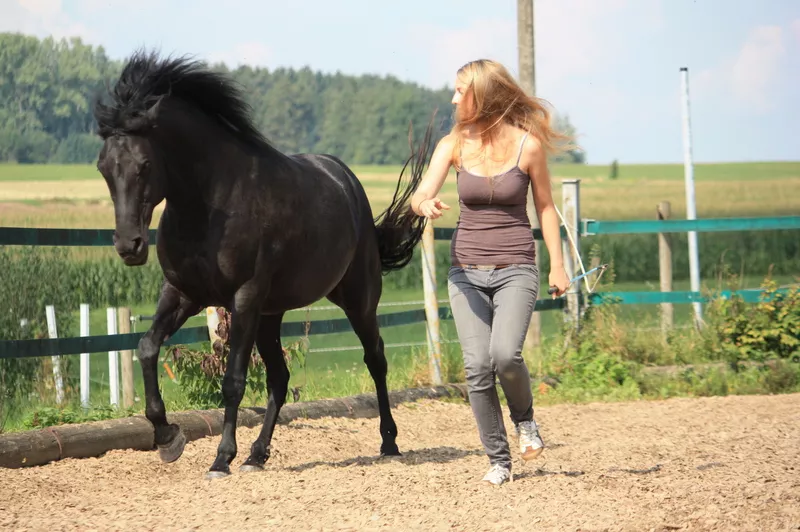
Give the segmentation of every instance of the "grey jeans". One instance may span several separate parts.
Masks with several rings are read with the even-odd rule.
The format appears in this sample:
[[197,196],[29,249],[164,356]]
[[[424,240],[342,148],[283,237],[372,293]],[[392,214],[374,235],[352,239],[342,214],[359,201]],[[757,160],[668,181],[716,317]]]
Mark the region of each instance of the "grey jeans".
[[511,459],[501,407],[495,384],[495,375],[502,387],[509,407],[511,421],[515,424],[533,419],[533,399],[530,376],[521,354],[522,348],[539,289],[539,271],[536,265],[520,264],[492,270],[451,267],[448,273],[448,289],[452,312],[463,356],[470,403],[477,423],[480,439],[492,465],[499,464],[511,468]]

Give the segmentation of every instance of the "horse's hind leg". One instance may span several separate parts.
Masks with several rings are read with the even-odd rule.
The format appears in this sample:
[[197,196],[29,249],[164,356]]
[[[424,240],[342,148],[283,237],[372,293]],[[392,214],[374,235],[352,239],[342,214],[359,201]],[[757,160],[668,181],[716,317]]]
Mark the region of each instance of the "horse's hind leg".
[[283,314],[278,315],[262,316],[256,338],[256,345],[266,368],[268,397],[268,401],[262,429],[257,439],[252,443],[250,455],[240,468],[241,471],[250,472],[263,470],[265,462],[269,459],[272,435],[281,409],[285,402],[288,390],[289,372],[284,359],[280,338],[280,331]]
[[372,276],[373,282],[369,282],[370,274],[358,273],[351,269],[342,281],[328,297],[333,302],[343,309],[349,320],[364,349],[364,361],[375,384],[379,410],[382,444],[380,449],[381,455],[401,455],[396,443],[397,428],[390,409],[386,379],[388,366],[384,351],[384,343],[379,331],[377,315],[377,305],[380,295],[380,271]]

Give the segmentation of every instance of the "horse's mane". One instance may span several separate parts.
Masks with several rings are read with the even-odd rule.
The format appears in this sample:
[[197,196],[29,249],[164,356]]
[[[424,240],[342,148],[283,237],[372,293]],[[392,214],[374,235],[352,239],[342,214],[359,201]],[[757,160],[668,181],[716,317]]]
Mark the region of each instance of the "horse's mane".
[[207,115],[245,144],[262,149],[274,149],[253,123],[250,117],[251,108],[244,99],[240,88],[231,78],[207,68],[203,63],[182,57],[160,59],[156,53],[138,50],[129,58],[113,88],[108,91],[112,101],[107,105],[97,99],[94,106],[94,114],[100,136],[104,138],[115,132],[132,133],[146,125],[147,112],[163,97],[179,99]]

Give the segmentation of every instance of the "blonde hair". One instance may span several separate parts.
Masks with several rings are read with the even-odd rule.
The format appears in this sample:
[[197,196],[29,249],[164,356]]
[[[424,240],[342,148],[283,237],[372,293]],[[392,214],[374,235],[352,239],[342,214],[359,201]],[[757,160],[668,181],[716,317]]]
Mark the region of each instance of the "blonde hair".
[[461,165],[460,154],[464,139],[464,131],[470,127],[475,127],[479,130],[482,144],[489,144],[495,137],[498,125],[505,123],[519,128],[535,136],[547,154],[567,151],[575,146],[571,137],[554,129],[552,122],[552,113],[547,109],[545,100],[527,95],[502,64],[488,59],[480,59],[465,64],[457,72],[457,78],[467,86],[464,96],[470,95],[473,104],[472,109],[467,112],[456,113],[455,122],[450,132],[456,138],[452,161],[458,161],[457,167]]

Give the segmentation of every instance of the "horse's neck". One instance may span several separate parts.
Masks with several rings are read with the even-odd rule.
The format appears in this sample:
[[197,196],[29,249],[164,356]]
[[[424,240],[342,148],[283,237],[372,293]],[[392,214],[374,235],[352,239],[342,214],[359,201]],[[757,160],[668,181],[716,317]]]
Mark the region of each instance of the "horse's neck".
[[[166,199],[172,215],[188,223],[196,223],[209,218],[216,211],[240,211],[257,193],[256,188],[242,180],[252,180],[263,168],[265,158],[254,154],[250,149],[246,151],[226,134],[222,136],[203,124],[190,131],[179,123],[174,127],[162,130],[160,139],[164,146],[167,159],[167,190]],[[285,156],[277,152],[275,164],[284,164]],[[266,181],[260,180],[260,186],[269,186]]]
[[[246,204],[259,194],[258,187],[268,187],[276,175],[271,175],[269,182],[260,177],[264,171],[264,165],[269,164],[272,174],[280,174],[279,169],[289,163],[289,158],[277,150],[266,148],[262,151],[243,145],[204,116],[176,106],[160,132],[159,142],[164,146],[169,168],[167,202],[172,204],[174,213],[185,219],[206,218],[216,211],[228,211],[246,209]],[[260,181],[259,186],[253,187],[253,179]]]

